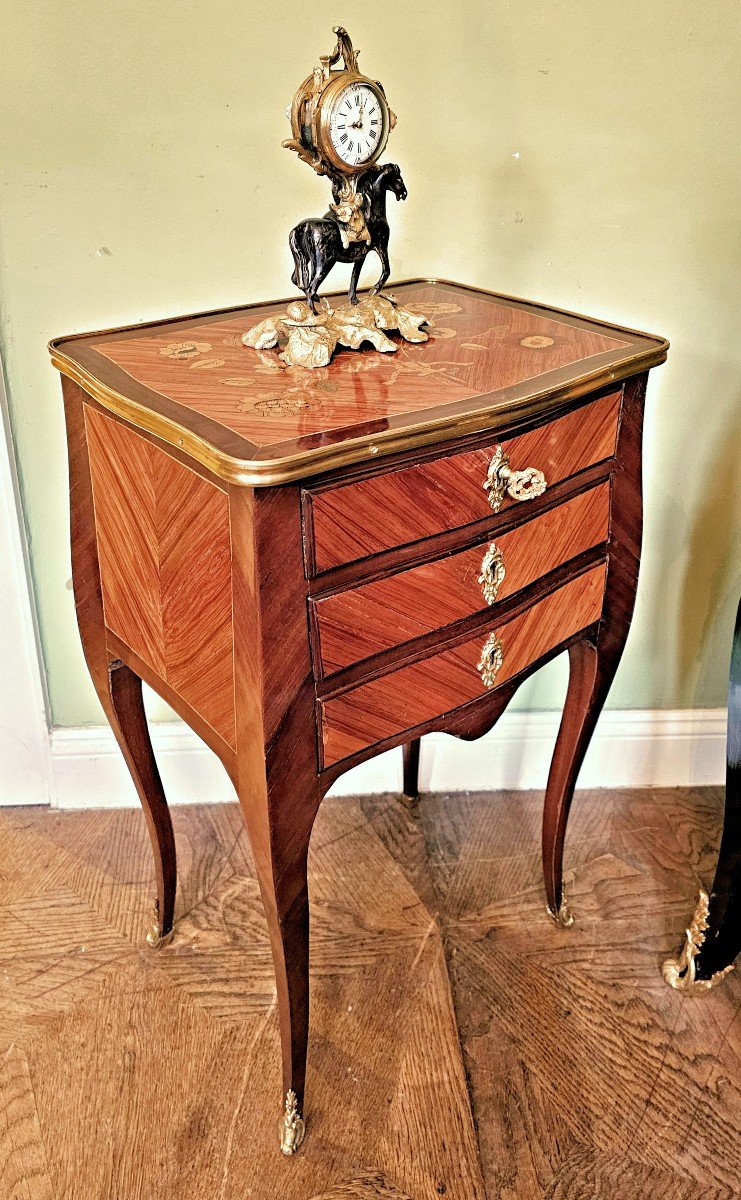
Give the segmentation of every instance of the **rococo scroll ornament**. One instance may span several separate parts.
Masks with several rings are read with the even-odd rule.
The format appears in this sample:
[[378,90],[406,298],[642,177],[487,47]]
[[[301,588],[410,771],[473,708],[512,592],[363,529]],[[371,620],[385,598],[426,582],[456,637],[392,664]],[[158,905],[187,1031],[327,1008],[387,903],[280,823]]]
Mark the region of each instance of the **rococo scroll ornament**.
[[689,992],[701,992],[709,990],[734,968],[732,964],[717,972],[707,979],[698,979],[696,961],[706,938],[710,906],[709,894],[701,888],[697,905],[689,926],[685,932],[685,939],[678,957],[666,959],[662,966],[662,972],[664,979],[672,988]]
[[482,591],[486,602],[489,606],[495,602],[500,588],[505,578],[506,570],[502,553],[496,543],[492,541],[483,558],[478,582],[482,585]]
[[[326,366],[337,344],[359,349],[365,341],[384,353],[395,350],[397,344],[377,332],[396,328],[407,341],[426,341],[416,316],[400,308],[393,299],[378,297],[390,275],[388,248],[390,232],[385,210],[388,193],[403,201],[408,192],[397,164],[376,165],[396,121],[380,82],[363,75],[358,68],[358,56],[346,31],[337,25],[335,47],[300,85],[288,110],[293,136],[282,143],[317,173],[328,177],[332,188],[332,201],[323,217],[303,220],[291,230],[289,241],[294,263],[292,281],[305,296],[307,315],[299,317],[295,304],[279,323],[292,331],[282,358],[289,365]],[[317,314],[318,290],[336,263],[352,263],[347,305]],[[366,300],[359,302],[357,288],[362,267],[370,251],[375,251],[381,261],[381,275]],[[266,348],[267,330],[251,331],[244,342],[251,347]],[[351,319],[350,308],[366,306],[362,321]],[[359,337],[359,329],[374,331],[372,336]],[[391,319],[390,304],[401,321]],[[414,325],[415,337],[406,333]]]
[[503,646],[500,639],[496,633],[492,632],[488,637],[482,648],[477,668],[484,684],[487,689],[495,686],[497,676],[504,662]]
[[510,466],[509,456],[501,445],[497,444],[488,468],[487,477],[483,485],[488,497],[489,503],[494,512],[498,512],[506,495],[519,502],[529,501],[543,494],[547,488],[547,482],[543,473],[538,469],[530,466],[518,471],[513,471]]

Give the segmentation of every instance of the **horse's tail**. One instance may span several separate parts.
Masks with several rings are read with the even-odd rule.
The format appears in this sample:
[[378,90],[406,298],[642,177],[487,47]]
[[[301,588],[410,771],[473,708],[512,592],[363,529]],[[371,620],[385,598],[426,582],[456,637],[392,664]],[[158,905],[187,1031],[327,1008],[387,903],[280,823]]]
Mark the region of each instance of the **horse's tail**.
[[304,294],[308,294],[313,276],[312,262],[313,258],[313,248],[306,236],[307,232],[306,222],[293,228],[289,235],[289,243],[295,264],[291,280]]

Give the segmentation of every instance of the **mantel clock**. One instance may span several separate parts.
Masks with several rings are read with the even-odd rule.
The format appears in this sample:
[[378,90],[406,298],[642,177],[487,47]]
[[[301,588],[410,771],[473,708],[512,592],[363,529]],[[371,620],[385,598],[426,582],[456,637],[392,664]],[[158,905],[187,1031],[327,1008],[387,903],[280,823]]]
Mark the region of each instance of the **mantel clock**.
[[[387,102],[383,85],[359,72],[357,54],[345,29],[334,27],[337,43],[331,55],[320,56],[320,65],[301,83],[287,111],[294,135],[282,144],[332,182],[332,202],[323,217],[303,220],[290,232],[289,241],[294,263],[292,281],[303,293],[306,300],[292,303],[282,318],[272,318],[245,334],[244,344],[261,351],[281,345],[280,357],[286,366],[326,367],[338,345],[356,349],[369,345],[381,353],[394,353],[398,346],[385,332],[396,329],[407,342],[427,342],[428,334],[421,328],[430,321],[399,306],[393,296],[379,295],[389,276],[389,227],[386,215],[386,197],[389,192],[402,201],[408,194],[397,164],[377,165],[396,119]],[[322,312],[317,312],[318,289],[337,262],[353,264],[347,303],[332,309],[325,300]],[[363,263],[372,250],[381,260],[381,275],[368,296],[359,301],[357,289]]]

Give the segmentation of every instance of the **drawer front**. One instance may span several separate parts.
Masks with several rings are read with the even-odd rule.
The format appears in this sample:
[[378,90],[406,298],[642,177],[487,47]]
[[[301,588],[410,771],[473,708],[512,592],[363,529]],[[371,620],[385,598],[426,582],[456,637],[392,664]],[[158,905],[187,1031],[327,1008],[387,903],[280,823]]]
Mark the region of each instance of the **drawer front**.
[[316,634],[315,663],[318,676],[328,674],[468,616],[511,595],[571,559],[608,539],[610,486],[607,481],[504,534],[457,553],[336,594],[310,601]]
[[[484,485],[498,443],[504,447],[514,472],[532,466],[542,473],[549,487],[592,465],[614,456],[622,392],[616,392],[536,429],[479,449],[448,456],[338,487],[304,491],[307,533],[306,558],[310,575],[491,516],[492,511]],[[499,510],[518,502],[505,494]]]
[[324,767],[328,766],[377,743],[432,720],[487,693],[479,668],[483,648],[492,629],[501,643],[502,661],[492,686],[499,686],[562,642],[599,619],[602,607],[606,564],[601,564],[566,584],[519,615],[498,626],[493,622],[470,640],[319,703],[319,717]]

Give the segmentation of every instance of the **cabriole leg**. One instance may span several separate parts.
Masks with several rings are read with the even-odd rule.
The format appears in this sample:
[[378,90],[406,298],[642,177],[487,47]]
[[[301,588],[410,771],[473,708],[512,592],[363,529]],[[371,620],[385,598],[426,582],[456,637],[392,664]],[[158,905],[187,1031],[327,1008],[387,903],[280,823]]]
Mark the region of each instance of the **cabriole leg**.
[[153,925],[147,935],[147,943],[158,949],[172,939],[176,885],[176,851],[171,818],[152,747],[143,701],[141,679],[119,660],[109,666],[109,689],[112,711],[107,714],[139,795],[147,823],[154,856],[157,892]]
[[415,739],[403,745],[403,798],[413,805],[419,798],[419,768],[421,739]]
[[574,922],[563,893],[563,851],[568,817],[578,773],[624,650],[635,602],[642,535],[641,448],[646,375],[628,381],[625,386],[612,486],[610,540],[602,618],[596,630],[571,646],[569,650],[570,675],[567,695],[547,785],[543,817],[543,864],[548,910],[559,926],[566,927]]
[[601,708],[601,689],[599,685],[599,658],[597,648],[585,639],[574,644],[569,650],[570,673],[568,690],[547,784],[543,815],[542,847],[544,876],[548,910],[551,916],[560,927],[567,928],[574,922],[563,891],[563,856],[566,828],[576,779]]
[[314,683],[306,635],[306,585],[303,566],[299,488],[251,489],[233,488],[230,499],[233,555],[237,721],[237,790],[248,831],[264,905],[275,970],[282,1057],[282,1090],[280,1110],[280,1148],[287,1156],[298,1150],[304,1135],[304,1101],[309,1020],[309,902],[307,880],[308,849],[314,822],[326,786],[318,774]]
[[130,772],[144,811],[154,855],[157,886],[155,926],[147,939],[152,945],[162,945],[172,934],[176,885],[176,859],[174,838],[170,815],[152,748],[142,697],[142,683],[138,676],[120,661],[112,660],[106,645],[105,620],[102,600],[92,490],[83,416],[83,391],[66,377],[63,381],[69,450],[72,570],[78,624],[85,657],[95,689]]
[[289,785],[266,791],[257,786],[240,791],[240,798],[253,851],[270,938],[277,988],[277,1000],[282,1054],[283,1108],[279,1125],[280,1148],[284,1154],[291,1155],[299,1149],[304,1136],[303,1111],[309,1027],[309,907],[307,865],[311,828],[322,796],[318,791],[312,796],[295,794]]
[[624,645],[624,640],[595,644],[586,638],[571,645],[569,652],[570,673],[568,690],[547,784],[543,815],[542,846],[544,877],[548,912],[560,928],[569,928],[574,920],[563,890],[563,859],[566,830],[576,782],[587,749],[614,677]]
[[708,931],[696,961],[696,980],[711,985],[732,969],[734,961],[741,952],[741,769],[737,768],[735,791],[731,791],[730,777],[726,792],[725,821],[717,868],[709,902]]

